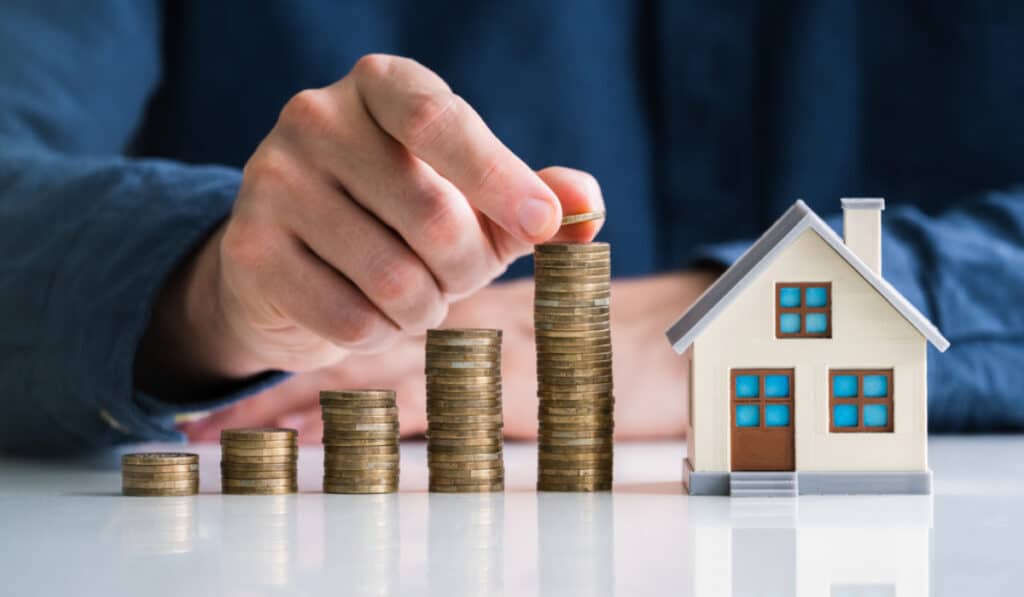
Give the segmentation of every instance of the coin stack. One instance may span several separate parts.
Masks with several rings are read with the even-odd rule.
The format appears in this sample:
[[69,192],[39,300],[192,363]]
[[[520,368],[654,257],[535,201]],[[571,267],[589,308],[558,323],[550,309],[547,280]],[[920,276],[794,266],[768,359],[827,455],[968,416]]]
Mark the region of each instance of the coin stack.
[[397,491],[399,479],[399,426],[395,392],[391,390],[320,391],[320,399],[324,429],[323,441],[325,454],[323,487],[325,493],[389,493]]
[[124,496],[186,496],[198,493],[199,477],[198,455],[190,453],[136,453],[122,455],[122,491]]
[[426,345],[427,443],[430,492],[481,492],[504,491],[504,467],[502,450],[501,351],[501,331],[484,329],[428,330]]
[[612,354],[609,313],[610,305],[610,248],[608,243],[582,244],[555,243],[536,245],[534,254],[535,278],[534,316],[538,374],[539,422],[538,491],[599,491],[612,489],[613,429]]
[[225,429],[221,434],[222,458],[221,462],[222,482],[222,492],[226,494],[278,494],[293,493],[297,491],[297,461],[298,457],[297,432],[292,429],[268,428],[252,428],[248,429]]

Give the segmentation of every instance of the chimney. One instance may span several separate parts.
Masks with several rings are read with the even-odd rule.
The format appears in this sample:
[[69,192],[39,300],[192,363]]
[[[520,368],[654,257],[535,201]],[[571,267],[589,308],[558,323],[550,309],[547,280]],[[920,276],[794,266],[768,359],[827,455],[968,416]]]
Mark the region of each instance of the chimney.
[[843,198],[841,201],[844,214],[843,223],[844,241],[848,248],[863,261],[880,277],[882,273],[881,260],[881,213],[885,207],[885,201],[881,198]]

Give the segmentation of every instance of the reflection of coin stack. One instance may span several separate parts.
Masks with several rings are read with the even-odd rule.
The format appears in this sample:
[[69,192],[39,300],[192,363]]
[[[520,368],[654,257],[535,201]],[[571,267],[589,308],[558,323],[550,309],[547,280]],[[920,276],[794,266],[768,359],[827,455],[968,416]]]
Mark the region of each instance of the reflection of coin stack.
[[535,246],[535,331],[537,355],[539,403],[539,444],[538,491],[587,491],[610,490],[612,482],[613,432],[612,354],[609,313],[610,305],[610,246],[604,242],[583,244],[544,244]]
[[[483,597],[489,595],[502,595],[507,592],[504,585],[504,494],[480,494],[453,496],[433,496],[429,502],[428,531],[428,596],[473,595]],[[453,527],[460,530],[456,533],[452,532]]]
[[562,596],[568,594],[600,596],[615,594],[615,530],[613,494],[600,493],[580,496],[546,495],[537,502],[538,556],[538,571],[540,595]]
[[197,494],[199,482],[198,455],[187,453],[136,453],[122,456],[122,491],[125,496],[181,496]]
[[475,492],[502,491],[504,487],[504,470],[502,450],[502,415],[500,359],[501,345],[501,331],[480,329],[449,329],[445,330],[429,330],[426,343],[427,428],[429,477],[429,490],[439,492]]
[[219,550],[222,558],[221,568],[225,586],[218,594],[229,595],[256,595],[279,594],[257,589],[275,586],[282,587],[291,583],[296,559],[291,553],[301,547],[298,538],[296,508],[292,507],[296,497],[287,495],[271,495],[256,499],[237,500],[222,509],[220,519],[223,526],[221,534],[222,543]]
[[[400,593],[401,529],[399,495],[368,495],[346,501],[342,507],[332,500],[323,500],[324,561],[331,563],[323,569],[324,577],[322,586],[333,586],[345,589],[337,593],[352,597],[396,595]],[[353,557],[354,550],[358,550],[358,557]]]
[[193,550],[199,533],[199,524],[196,515],[196,500],[190,497],[179,497],[159,500],[131,500],[117,507],[114,527],[117,531],[116,544],[126,552],[135,555],[159,555],[187,553]]
[[223,430],[221,434],[222,458],[221,462],[222,482],[222,492],[228,494],[272,494],[293,493],[297,491],[297,431],[290,429],[266,428]]
[[399,478],[399,424],[394,390],[351,390],[347,391],[321,391],[320,396],[324,429],[324,493],[388,493],[397,491]]

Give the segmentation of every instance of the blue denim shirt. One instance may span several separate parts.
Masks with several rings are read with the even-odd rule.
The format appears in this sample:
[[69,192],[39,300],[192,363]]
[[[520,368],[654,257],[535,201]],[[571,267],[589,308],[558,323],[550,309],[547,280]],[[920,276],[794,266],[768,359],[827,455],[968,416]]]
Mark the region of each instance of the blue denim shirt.
[[[145,396],[134,387],[131,364],[155,297],[168,274],[227,215],[240,182],[240,168],[292,93],[338,80],[366,52],[410,55],[440,74],[477,109],[509,147],[536,168],[558,163],[591,171],[602,183],[610,215],[601,237],[615,246],[614,275],[633,276],[680,268],[700,258],[727,263],[799,196],[835,224],[841,196],[885,196],[883,274],[944,331],[954,348],[929,362],[930,426],[943,430],[992,430],[1024,427],[1024,109],[1024,4],[1013,2],[699,2],[694,0],[350,1],[309,0],[302,2],[107,0],[8,0],[0,5],[0,447],[27,452],[78,450],[129,441],[176,438],[171,417],[184,407]],[[237,399],[279,379],[270,373],[229,394],[187,408],[211,408]],[[530,263],[512,266],[509,276],[527,275]],[[662,338],[652,338],[650,350],[669,350]]]

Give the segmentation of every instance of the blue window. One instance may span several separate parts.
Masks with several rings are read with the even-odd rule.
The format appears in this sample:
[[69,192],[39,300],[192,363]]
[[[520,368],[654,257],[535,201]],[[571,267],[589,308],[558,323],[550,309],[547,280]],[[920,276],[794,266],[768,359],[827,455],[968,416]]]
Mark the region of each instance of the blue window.
[[776,338],[831,338],[831,282],[794,282],[792,283],[778,283],[776,287]]
[[735,370],[732,374],[732,397],[734,412],[734,427],[739,428],[759,428],[788,427],[792,425],[793,385],[793,370],[748,370]]
[[893,370],[830,370],[831,429],[834,432],[892,432],[894,428],[892,415],[894,405],[892,388]]
[[758,404],[742,404],[736,406],[736,427],[758,427],[760,423],[760,408]]
[[767,427],[787,427],[790,423],[790,407],[786,404],[768,404],[765,408],[765,421]]
[[755,398],[759,397],[760,376],[756,375],[736,375],[736,396],[740,398]]
[[765,393],[767,397],[777,398],[789,396],[790,380],[790,375],[765,375]]

